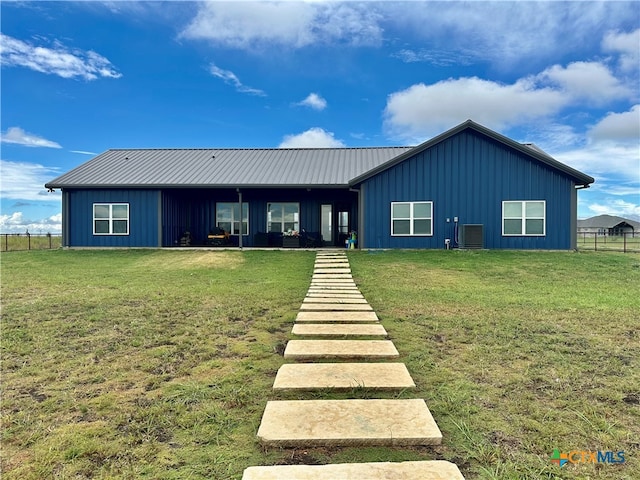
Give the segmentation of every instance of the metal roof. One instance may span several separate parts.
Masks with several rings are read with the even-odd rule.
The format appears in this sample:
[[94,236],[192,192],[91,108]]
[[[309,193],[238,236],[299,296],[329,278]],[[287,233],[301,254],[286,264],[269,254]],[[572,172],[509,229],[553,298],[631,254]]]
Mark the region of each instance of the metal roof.
[[599,215],[586,219],[577,221],[579,228],[614,228],[623,224],[631,225],[634,229],[640,229],[640,223],[632,220],[617,216],[607,215]]
[[349,185],[350,180],[407,151],[413,147],[371,147],[367,148],[313,148],[291,149],[115,149],[109,150],[46,184],[46,188],[121,187],[284,187],[307,186],[345,187]]
[[556,160],[532,144],[521,144],[472,121],[468,120],[416,147],[314,148],[286,149],[114,149],[106,151],[91,160],[45,184],[45,188],[189,188],[212,187],[224,188],[241,187],[346,187],[355,185],[429,148],[466,129],[474,130],[519,151],[572,177],[577,185],[586,187],[594,182],[593,178]]

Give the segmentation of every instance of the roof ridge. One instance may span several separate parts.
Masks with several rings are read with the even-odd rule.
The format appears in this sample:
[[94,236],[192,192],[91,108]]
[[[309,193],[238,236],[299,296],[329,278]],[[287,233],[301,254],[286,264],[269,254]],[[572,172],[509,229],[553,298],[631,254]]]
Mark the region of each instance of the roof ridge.
[[106,151],[208,151],[219,151],[223,150],[232,151],[283,151],[290,150],[294,151],[311,150],[361,150],[384,149],[400,149],[415,148],[410,145],[405,146],[399,145],[393,146],[381,146],[359,147],[310,147],[290,148],[268,147],[164,147],[142,148],[138,147],[134,148],[111,148]]

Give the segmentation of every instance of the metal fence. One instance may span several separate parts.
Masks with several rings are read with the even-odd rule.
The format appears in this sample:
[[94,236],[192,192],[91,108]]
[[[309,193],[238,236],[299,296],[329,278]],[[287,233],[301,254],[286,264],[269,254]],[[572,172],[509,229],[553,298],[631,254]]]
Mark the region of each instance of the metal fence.
[[614,251],[628,253],[640,253],[640,233],[636,232],[628,232],[617,235],[611,235],[604,233],[594,233],[578,232],[577,244],[578,250],[605,251]]
[[49,233],[45,234],[33,234],[26,232],[28,233],[4,234],[0,234],[0,251],[4,252],[9,251],[33,250],[56,249],[61,247],[62,238],[60,234],[53,234]]

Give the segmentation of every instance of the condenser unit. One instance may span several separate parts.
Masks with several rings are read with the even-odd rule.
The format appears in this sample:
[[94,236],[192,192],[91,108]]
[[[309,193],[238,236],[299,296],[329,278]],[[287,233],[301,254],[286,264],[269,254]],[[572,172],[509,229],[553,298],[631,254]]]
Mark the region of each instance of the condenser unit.
[[460,229],[459,247],[466,249],[484,249],[483,228],[483,224],[463,224]]

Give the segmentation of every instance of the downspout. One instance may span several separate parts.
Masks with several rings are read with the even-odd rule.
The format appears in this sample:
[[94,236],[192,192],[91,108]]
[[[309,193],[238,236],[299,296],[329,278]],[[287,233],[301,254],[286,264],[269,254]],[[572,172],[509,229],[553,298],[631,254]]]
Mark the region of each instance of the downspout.
[[583,185],[574,185],[574,190],[571,196],[571,203],[570,210],[571,208],[570,229],[570,248],[577,251],[577,202],[578,190],[589,188],[588,184]]
[[64,189],[62,189],[62,238],[61,245],[64,247],[69,247],[70,238],[69,219],[69,193]]
[[239,202],[239,214],[240,218],[239,223],[239,239],[238,243],[239,249],[243,249],[243,220],[242,199],[242,193],[241,191],[238,187],[236,190],[238,194]]
[[364,206],[362,202],[362,198],[364,197],[363,185],[360,189],[353,188],[349,188],[349,191],[357,193],[357,209],[358,213],[357,238],[358,243],[357,244],[358,248],[362,249],[365,245],[364,224]]

